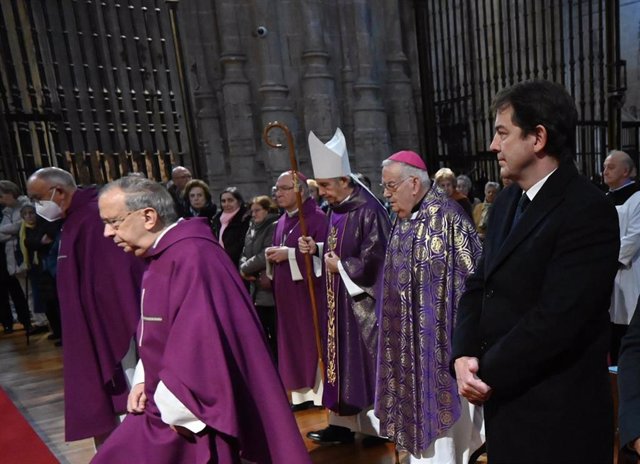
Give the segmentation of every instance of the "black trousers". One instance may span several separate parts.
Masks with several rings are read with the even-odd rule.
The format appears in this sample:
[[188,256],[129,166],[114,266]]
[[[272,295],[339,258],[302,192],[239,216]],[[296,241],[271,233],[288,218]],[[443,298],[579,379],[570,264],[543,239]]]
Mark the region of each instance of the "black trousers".
[[625,325],[611,323],[611,331],[610,354],[610,361],[611,365],[618,365],[619,349],[620,351],[621,341],[626,333],[629,326]]
[[276,310],[275,306],[260,306],[256,305],[255,307],[265,334],[273,357],[275,362],[277,362],[277,351],[276,316]]
[[17,278],[7,274],[0,276],[0,321],[6,330],[13,328],[13,319],[10,304],[10,297],[13,302],[15,307],[19,322],[24,325],[25,329],[31,328],[30,317],[27,299]]

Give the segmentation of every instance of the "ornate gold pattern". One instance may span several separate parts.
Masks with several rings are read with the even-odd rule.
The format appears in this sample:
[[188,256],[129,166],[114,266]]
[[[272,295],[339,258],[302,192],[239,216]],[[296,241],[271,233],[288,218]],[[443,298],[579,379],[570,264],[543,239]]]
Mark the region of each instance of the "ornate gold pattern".
[[[337,380],[337,352],[336,345],[337,341],[336,328],[336,304],[334,286],[334,274],[331,272],[326,272],[327,302],[328,309],[327,332],[327,355],[326,378],[330,385],[335,385]],[[336,227],[332,226],[327,239],[328,251],[330,252],[335,250],[337,245],[337,231]]]

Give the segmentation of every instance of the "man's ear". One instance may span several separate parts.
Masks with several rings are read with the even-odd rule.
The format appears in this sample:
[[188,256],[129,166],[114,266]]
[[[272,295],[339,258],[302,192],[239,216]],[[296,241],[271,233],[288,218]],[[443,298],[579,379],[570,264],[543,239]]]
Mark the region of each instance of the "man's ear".
[[143,213],[145,228],[146,230],[151,231],[155,230],[160,224],[160,219],[158,214],[156,210],[152,208],[144,208]]
[[535,128],[535,134],[534,132],[535,137],[534,150],[536,154],[540,154],[545,151],[548,139],[548,134],[546,128],[542,125],[537,125]]

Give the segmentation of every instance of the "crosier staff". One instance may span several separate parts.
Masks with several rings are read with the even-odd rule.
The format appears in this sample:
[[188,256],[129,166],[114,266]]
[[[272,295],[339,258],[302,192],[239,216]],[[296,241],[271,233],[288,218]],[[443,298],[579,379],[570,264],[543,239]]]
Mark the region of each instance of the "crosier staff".
[[[263,132],[263,138],[266,144],[273,148],[284,148],[281,143],[272,143],[269,137],[270,131],[276,128],[280,129],[286,134],[289,151],[289,156],[298,212],[299,223],[302,236],[308,236],[308,233],[303,213],[301,192],[300,191],[298,181],[298,169],[293,138],[291,132],[287,126],[277,121],[274,121],[267,124]],[[323,361],[319,327],[317,306],[314,287],[311,256],[305,253],[304,257],[308,288],[311,302],[315,332],[316,345],[320,370],[324,382],[324,363]]]

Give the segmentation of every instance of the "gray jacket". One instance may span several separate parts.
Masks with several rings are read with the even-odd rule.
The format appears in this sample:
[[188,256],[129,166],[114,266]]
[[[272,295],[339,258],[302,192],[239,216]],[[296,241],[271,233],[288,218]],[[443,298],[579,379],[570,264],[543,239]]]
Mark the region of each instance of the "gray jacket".
[[19,196],[14,207],[6,207],[2,209],[2,218],[0,222],[0,244],[5,246],[7,272],[12,275],[26,271],[26,266],[20,266],[16,261],[16,255],[19,251],[19,233],[22,223],[20,212],[21,208],[26,204],[30,204],[28,197],[24,196]]
[[[240,260],[240,270],[243,274],[258,277],[260,273],[264,274],[266,267],[266,261],[265,252],[266,248],[272,246],[273,236],[278,217],[276,214],[269,214],[262,223],[256,224],[252,221],[249,229],[246,233],[243,251]],[[262,289],[257,283],[257,281],[251,281],[251,292],[254,301],[257,306],[275,306],[273,294],[271,289]]]

